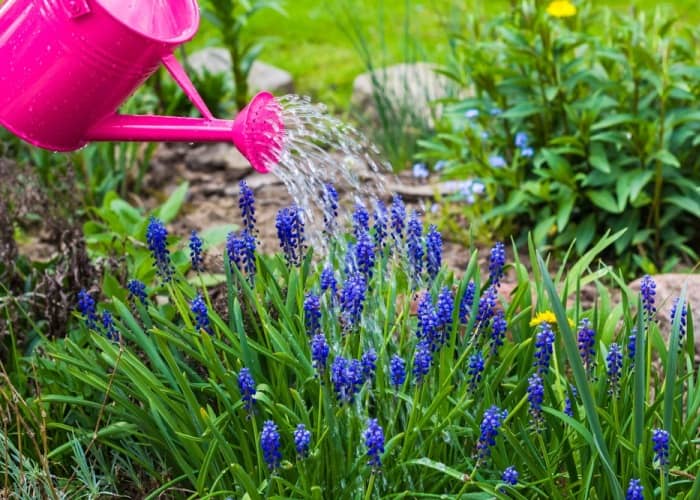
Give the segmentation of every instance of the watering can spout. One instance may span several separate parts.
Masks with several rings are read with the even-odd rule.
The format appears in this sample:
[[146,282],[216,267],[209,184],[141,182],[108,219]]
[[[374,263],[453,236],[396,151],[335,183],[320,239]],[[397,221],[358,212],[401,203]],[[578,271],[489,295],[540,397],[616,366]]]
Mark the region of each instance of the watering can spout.
[[145,115],[112,115],[102,120],[88,130],[85,139],[89,141],[198,142],[232,142],[236,147],[250,162],[255,169],[261,172],[268,172],[279,160],[282,154],[283,146],[284,128],[278,103],[270,93],[262,92],[255,96],[247,106],[232,120],[219,119]]

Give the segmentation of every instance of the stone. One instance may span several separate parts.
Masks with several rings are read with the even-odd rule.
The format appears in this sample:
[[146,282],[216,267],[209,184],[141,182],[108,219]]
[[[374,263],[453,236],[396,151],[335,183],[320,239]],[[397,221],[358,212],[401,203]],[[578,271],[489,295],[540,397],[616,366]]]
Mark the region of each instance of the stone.
[[[249,92],[254,93],[265,90],[277,95],[292,93],[294,89],[293,79],[290,73],[269,64],[256,60],[251,67],[248,77]],[[206,72],[212,74],[231,73],[231,58],[227,49],[218,47],[210,47],[195,52],[189,56],[187,60],[190,67],[200,75]]]
[[185,156],[185,162],[190,169],[195,170],[209,171],[216,170],[225,170],[229,179],[237,180],[245,176],[251,172],[252,168],[246,158],[232,145],[225,143],[216,143],[212,144],[203,144],[190,149]]
[[[435,72],[436,66],[430,63],[420,62],[410,64],[404,63],[391,66],[362,74],[355,78],[353,85],[352,105],[371,118],[377,117],[375,106],[375,92],[385,95],[398,107],[411,106],[415,114],[428,120],[432,121],[431,104],[434,100],[448,97],[452,95],[454,86],[448,78]],[[378,88],[374,89],[377,82]]]

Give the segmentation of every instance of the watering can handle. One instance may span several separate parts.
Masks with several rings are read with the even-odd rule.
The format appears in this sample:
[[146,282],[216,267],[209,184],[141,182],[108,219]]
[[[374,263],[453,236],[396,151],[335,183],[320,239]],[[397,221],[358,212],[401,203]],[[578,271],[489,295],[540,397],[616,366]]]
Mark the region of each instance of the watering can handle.
[[182,66],[172,53],[163,57],[162,61],[167,70],[189,99],[202,115],[202,117],[208,120],[214,120],[215,118],[198,92]]

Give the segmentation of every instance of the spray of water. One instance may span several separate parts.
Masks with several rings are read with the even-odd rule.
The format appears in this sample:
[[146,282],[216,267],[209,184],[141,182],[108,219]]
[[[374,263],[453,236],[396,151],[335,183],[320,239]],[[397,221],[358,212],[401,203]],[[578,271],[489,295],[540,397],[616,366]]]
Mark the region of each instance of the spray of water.
[[[324,104],[313,104],[309,98],[295,95],[287,95],[271,101],[270,106],[276,106],[283,119],[284,129],[281,142],[278,139],[275,156],[279,156],[276,165],[270,167],[271,172],[280,178],[295,201],[302,209],[306,223],[318,226],[319,214],[328,217],[332,214],[325,213],[327,206],[323,202],[326,183],[330,183],[351,194],[354,201],[370,208],[375,201],[386,194],[384,176],[392,171],[390,165],[381,160],[379,150],[357,129],[329,114]],[[319,231],[312,231],[311,236],[315,234],[319,236],[313,243],[321,247],[325,247]],[[344,212],[341,217],[341,225],[350,218],[350,214]]]

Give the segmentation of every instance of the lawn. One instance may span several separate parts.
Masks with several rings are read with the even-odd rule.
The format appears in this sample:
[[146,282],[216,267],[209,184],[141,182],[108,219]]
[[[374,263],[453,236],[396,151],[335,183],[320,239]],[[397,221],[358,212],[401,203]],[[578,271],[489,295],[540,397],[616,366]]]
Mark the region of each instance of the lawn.
[[[362,26],[366,36],[375,49],[373,56],[378,64],[405,60],[405,21],[409,20],[411,37],[434,62],[444,58],[448,50],[445,25],[455,19],[455,2],[448,0],[427,1],[423,0],[328,0],[320,2],[316,0],[298,0],[292,3],[287,1],[286,16],[270,11],[260,13],[249,25],[248,35],[267,39],[267,46],[260,58],[293,73],[298,92],[308,94],[335,107],[345,108],[349,101],[354,77],[364,71],[364,64],[343,30],[348,26]],[[649,10],[658,5],[674,8],[680,18],[692,22],[698,21],[697,4],[694,0],[681,0],[659,3],[648,0],[633,3],[626,0],[612,0],[602,3],[622,9],[634,4]],[[509,2],[505,0],[486,2],[468,0],[457,4],[470,6],[473,11],[491,15],[508,6]],[[215,43],[211,30],[205,21],[195,43],[200,46]]]

